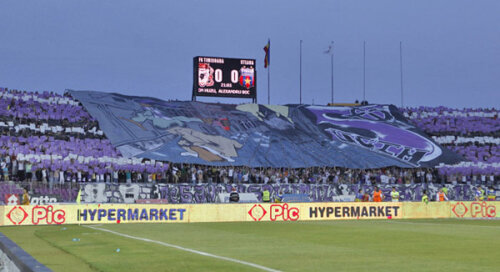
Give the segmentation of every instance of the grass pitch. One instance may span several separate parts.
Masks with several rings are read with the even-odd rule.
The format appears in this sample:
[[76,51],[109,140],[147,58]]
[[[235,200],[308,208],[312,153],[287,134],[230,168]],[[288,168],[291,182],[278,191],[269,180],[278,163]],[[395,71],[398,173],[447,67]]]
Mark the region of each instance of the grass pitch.
[[[149,239],[261,265],[273,269],[287,271],[498,271],[500,267],[500,220],[481,221],[465,220],[360,220],[356,221],[325,221],[234,223],[149,224],[128,224],[104,225],[96,227],[138,237]],[[82,226],[70,225],[66,226],[2,227],[0,231],[17,243],[42,263],[55,271],[241,271],[259,271],[254,267],[192,253],[154,243],[136,240]],[[81,240],[73,242],[73,237]]]

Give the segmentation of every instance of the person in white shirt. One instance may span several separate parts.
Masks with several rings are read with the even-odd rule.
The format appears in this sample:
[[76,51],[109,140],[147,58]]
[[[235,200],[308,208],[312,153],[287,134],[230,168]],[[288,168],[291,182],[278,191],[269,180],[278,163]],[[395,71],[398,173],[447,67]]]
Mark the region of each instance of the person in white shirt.
[[60,184],[64,184],[65,181],[64,176],[64,171],[60,170],[59,173],[59,182]]
[[2,160],[2,162],[0,164],[1,171],[3,172],[4,181],[7,181],[8,179],[8,171],[7,164],[6,162]]
[[380,176],[381,183],[384,184],[388,184],[389,182],[389,177],[387,175],[383,174]]
[[11,178],[12,180],[14,176],[17,176],[17,172],[18,168],[17,165],[18,163],[16,159],[15,158],[12,162],[12,174]]
[[229,179],[230,177],[230,181],[232,184],[233,180],[234,169],[231,167],[230,169],[229,167],[228,174]]
[[192,169],[191,176],[191,181],[194,185],[196,182],[196,177],[197,179],[196,175],[196,171],[193,171]]
[[370,176],[367,172],[364,176],[365,184],[367,185],[371,185]]
[[46,168],[42,168],[42,181],[43,183],[47,183],[47,172]]
[[398,191],[397,192],[395,187],[392,187],[391,196],[391,201],[394,202],[399,202],[400,195]]
[[19,181],[24,181],[25,177],[25,166],[24,161],[18,161],[18,175]]
[[266,176],[264,176],[264,184],[268,184],[269,180],[269,178],[266,174]]
[[177,175],[178,171],[178,168],[174,166],[172,169],[172,175],[173,181],[174,183],[178,183],[179,179],[179,176]]
[[427,183],[431,183],[433,178],[431,173],[429,171],[426,175]]

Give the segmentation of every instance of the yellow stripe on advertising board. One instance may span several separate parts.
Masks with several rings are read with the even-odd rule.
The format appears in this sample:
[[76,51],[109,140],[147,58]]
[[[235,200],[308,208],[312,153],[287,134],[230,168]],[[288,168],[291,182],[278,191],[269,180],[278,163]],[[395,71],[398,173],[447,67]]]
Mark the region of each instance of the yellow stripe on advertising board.
[[450,218],[450,202],[431,202],[427,203],[417,202],[404,202],[403,215],[403,219],[415,219],[438,218]]
[[190,204],[189,207],[188,217],[189,222],[194,222],[192,223],[201,222],[242,222],[247,221],[245,213],[246,209],[246,204]]
[[419,202],[360,202],[297,203],[266,203],[244,204],[126,204],[49,205],[13,206],[0,206],[0,226],[27,225],[78,224],[154,223],[222,222],[229,222],[323,220],[378,219],[413,219],[436,218],[499,218],[500,201],[484,202],[452,202],[432,202],[427,204]]

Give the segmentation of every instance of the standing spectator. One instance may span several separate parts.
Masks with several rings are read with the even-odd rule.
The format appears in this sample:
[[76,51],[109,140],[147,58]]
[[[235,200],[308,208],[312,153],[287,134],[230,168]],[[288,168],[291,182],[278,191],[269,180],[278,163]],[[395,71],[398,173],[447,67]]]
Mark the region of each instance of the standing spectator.
[[130,171],[126,171],[125,176],[126,174],[126,180],[127,184],[131,184],[132,180],[131,172]]
[[42,168],[41,172],[42,180],[43,183],[47,183],[47,170],[46,168]]
[[429,201],[427,193],[427,190],[424,190],[423,193],[422,198],[422,202],[426,204],[428,204]]
[[[248,183],[249,179],[249,171],[245,170],[245,172],[242,178],[243,178],[243,181],[244,183]],[[286,180],[286,183],[288,183],[288,180]]]
[[428,183],[432,183],[433,181],[433,176],[431,172],[429,170],[426,175],[427,184]]
[[234,171],[233,167],[230,167],[228,171],[229,182],[233,183],[233,175]]
[[270,193],[266,188],[262,193],[262,201],[264,202],[268,202],[266,203],[270,202]]
[[196,172],[197,178],[198,183],[202,183],[203,181],[203,173],[204,173],[202,169],[200,168],[202,167],[199,167]]
[[392,188],[391,197],[391,201],[394,202],[399,202],[399,199],[400,195],[398,191],[396,191],[396,187],[393,186]]
[[17,177],[18,165],[17,157],[15,156],[13,156],[12,161],[12,172],[10,177],[13,179],[15,178],[13,177]]
[[119,177],[118,172],[115,168],[113,171],[113,181],[114,183],[118,183],[118,179]]
[[28,182],[31,182],[32,180],[32,165],[30,161],[28,161],[27,160],[25,169],[26,173],[26,178]]
[[448,199],[445,193],[444,193],[442,188],[441,188],[438,193],[436,197],[436,200],[440,202],[447,201],[448,201]]
[[359,189],[358,192],[355,197],[355,202],[361,202],[363,198],[363,193],[362,189]]
[[59,173],[61,173],[57,170],[53,170],[55,169],[52,167],[52,171],[51,171],[53,174],[51,176],[50,182],[53,183],[55,183],[59,181]]
[[18,161],[18,170],[17,172],[18,176],[18,180],[20,181],[24,181],[25,179],[25,166],[24,161]]
[[22,199],[22,203],[20,204],[25,205],[30,205],[30,198],[28,192],[26,188],[24,188],[23,193]]
[[61,170],[63,169],[59,170],[59,176],[58,174],[59,178],[59,184],[64,184],[65,180],[65,175],[63,170]]
[[362,199],[362,202],[368,202],[370,201],[370,197],[368,193],[369,192],[365,192]]
[[488,196],[487,200],[490,201],[495,201],[496,199],[496,193],[494,188],[492,187],[494,186],[490,186],[488,192]]
[[6,162],[2,160],[0,164],[0,166],[3,172],[3,181],[8,181],[9,178],[8,171],[7,163]]
[[236,189],[237,188],[233,187],[229,197],[229,201],[232,202],[239,202],[239,194]]
[[385,198],[380,189],[376,186],[375,186],[373,194],[373,202],[382,202],[384,199]]
[[477,186],[476,189],[475,196],[475,200],[478,201],[484,201],[485,196],[485,192],[484,191],[481,187],[482,186]]

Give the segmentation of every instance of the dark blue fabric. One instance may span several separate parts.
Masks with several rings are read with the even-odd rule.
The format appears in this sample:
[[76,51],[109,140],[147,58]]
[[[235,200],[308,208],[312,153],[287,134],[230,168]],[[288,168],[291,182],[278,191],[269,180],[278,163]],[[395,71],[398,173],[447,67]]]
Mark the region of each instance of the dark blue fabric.
[[439,146],[421,131],[408,122],[394,105],[371,105],[356,107],[335,107],[300,105],[271,105],[243,104],[239,105],[178,101],[167,101],[146,97],[134,97],[117,94],[89,91],[75,91],[69,90],[70,94],[82,103],[88,112],[97,119],[101,128],[112,143],[125,156],[133,156],[180,163],[191,163],[211,165],[245,165],[253,167],[287,167],[298,168],[316,166],[335,166],[351,168],[379,168],[388,166],[411,167],[430,167],[442,163],[455,163],[463,160],[460,156]]

